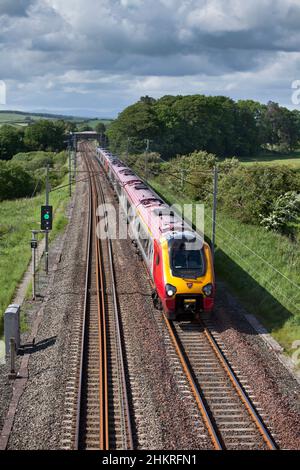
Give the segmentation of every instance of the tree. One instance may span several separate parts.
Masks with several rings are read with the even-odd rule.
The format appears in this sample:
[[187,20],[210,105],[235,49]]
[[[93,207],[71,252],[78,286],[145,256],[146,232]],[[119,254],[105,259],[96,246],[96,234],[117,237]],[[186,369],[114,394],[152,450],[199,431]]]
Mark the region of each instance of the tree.
[[160,134],[159,122],[156,115],[152,102],[141,100],[133,105],[128,107],[122,112],[119,115],[117,120],[113,121],[108,130],[107,133],[113,151],[120,152],[125,152],[127,147],[128,137],[130,138],[130,148],[133,153],[143,152],[145,148],[145,140],[150,139],[155,143],[151,145],[151,149],[155,151],[157,146],[157,140]]
[[237,102],[236,121],[236,147],[234,151],[235,155],[254,155],[258,153],[262,141],[261,124],[261,116],[262,108],[260,104],[250,100],[241,100]]
[[291,112],[291,111],[285,108],[280,108],[281,112],[281,118],[279,124],[278,132],[280,140],[281,148],[284,150],[289,152],[295,149],[299,141],[300,137],[300,130],[299,125],[298,116],[295,112]]
[[7,199],[13,199],[23,197],[30,196],[34,190],[35,184],[36,183],[34,177],[29,173],[24,170],[23,167],[13,162],[8,162],[0,161],[0,201]]
[[106,128],[103,122],[98,122],[95,127],[95,131],[99,134],[104,134],[106,132]]
[[67,122],[64,122],[66,132],[68,133],[71,132],[77,132],[78,129],[77,126],[76,122],[69,121],[65,121]]
[[34,124],[27,127],[25,131],[24,141],[25,145],[28,150],[40,150],[59,151],[64,149],[65,131],[64,121],[37,120]]
[[273,149],[290,150],[294,149],[300,140],[300,113],[279,107],[277,103],[269,102],[267,106],[251,100],[235,102],[226,96],[206,96],[202,95],[174,96],[167,95],[157,100],[148,96],[143,97],[136,103],[126,108],[111,125],[107,132],[111,149],[115,152],[124,152],[130,137],[130,151],[136,153],[142,153],[145,148],[145,139],[151,139],[151,149],[159,153],[165,158],[170,158],[178,154],[183,155],[201,150],[223,157],[250,155],[257,154],[263,146],[269,146]]
[[299,142],[300,138],[300,125],[299,111],[291,111],[286,108],[280,106],[276,103],[269,101],[264,110],[262,122],[262,127],[264,131],[264,143],[273,150],[279,150],[287,152],[295,149]]
[[23,138],[24,135],[23,130],[16,129],[15,127],[8,125],[3,125],[0,129],[0,160],[8,160],[12,158],[14,154],[18,153],[24,149]]

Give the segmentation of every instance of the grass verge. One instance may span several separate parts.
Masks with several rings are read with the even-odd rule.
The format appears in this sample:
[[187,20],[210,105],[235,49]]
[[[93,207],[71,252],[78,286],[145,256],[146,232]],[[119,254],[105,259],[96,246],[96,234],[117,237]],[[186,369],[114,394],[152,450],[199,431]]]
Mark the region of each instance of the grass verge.
[[[217,217],[215,267],[217,276],[225,282],[230,290],[242,301],[249,312],[255,314],[272,335],[284,348],[287,353],[293,353],[293,341],[300,339],[300,289],[295,286],[299,284],[300,260],[300,247],[283,236],[267,231],[260,227],[243,224],[219,210]],[[170,204],[177,203],[191,203],[184,195],[179,193],[175,194],[165,185],[154,179],[150,181],[151,186],[164,197]],[[211,212],[210,208],[206,206],[205,215],[205,233],[210,239],[212,230]]]
[[[0,203],[0,335],[3,330],[3,319],[4,311],[12,300],[16,290],[28,266],[31,256],[30,240],[31,238],[31,229],[40,229],[40,207],[44,202],[46,195],[42,194],[31,199],[28,198],[11,201],[4,201]],[[68,221],[65,215],[65,210],[68,203],[68,187],[50,193],[50,204],[53,205],[54,211],[53,229],[50,236],[50,240],[55,238],[59,232],[63,230]],[[67,184],[67,176],[63,183]]]

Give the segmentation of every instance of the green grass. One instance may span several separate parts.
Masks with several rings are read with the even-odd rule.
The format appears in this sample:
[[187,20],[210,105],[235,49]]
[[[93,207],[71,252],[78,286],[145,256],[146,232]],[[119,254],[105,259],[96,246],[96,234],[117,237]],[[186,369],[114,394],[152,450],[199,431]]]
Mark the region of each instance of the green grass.
[[292,168],[300,168],[300,150],[284,155],[279,153],[269,154],[271,153],[266,154],[262,154],[257,156],[251,157],[244,157],[246,158],[241,157],[239,158],[240,162],[244,165],[249,165],[259,163],[266,165],[276,165],[281,164],[286,165]]
[[[100,122],[104,123],[102,124],[108,125],[112,122],[111,120],[103,119],[92,119],[94,120],[89,120],[85,121],[85,123],[94,129],[95,129],[96,125]],[[82,122],[80,122],[80,126],[81,125],[84,123]]]
[[[291,353],[293,340],[300,340],[300,287],[297,289],[292,282],[299,286],[300,258],[300,245],[291,242],[285,237],[256,226],[243,224],[219,210],[217,217],[215,265],[217,277],[225,281],[228,287],[239,299],[251,313],[255,314],[272,335],[284,348],[286,352]],[[166,184],[162,184],[156,180],[151,180],[152,186],[170,203],[182,203],[189,202],[183,194],[173,194]],[[211,208],[205,207],[205,235],[210,238],[212,229]],[[283,274],[281,276],[276,270]]]
[[[31,237],[31,229],[40,229],[40,206],[44,204],[45,196],[43,194],[31,199],[22,199],[11,201],[4,201],[0,203],[0,333],[2,330],[3,313],[13,298],[15,291],[23,276],[26,270],[31,257],[30,241]],[[50,203],[54,208],[54,217],[53,230],[49,238],[52,239],[67,225],[67,219],[65,216],[65,209],[68,202],[68,188],[64,188],[50,194]],[[66,177],[63,184],[67,183],[67,177]]]
[[71,121],[79,126],[85,124],[89,125],[94,129],[98,122],[102,122],[106,125],[111,123],[111,119],[94,119],[84,118],[69,116],[53,115],[45,116],[37,114],[25,113],[19,113],[0,111],[0,126],[6,124],[11,124],[11,125],[24,127],[28,124],[25,118],[29,118],[34,121],[41,119],[47,119],[52,120],[63,119],[67,121]]
[[[8,113],[0,113],[0,126],[6,124],[23,127],[29,125],[25,118],[29,118],[33,121],[36,121],[43,118],[41,116],[29,114]],[[51,118],[47,118],[45,119],[55,120],[55,117]]]

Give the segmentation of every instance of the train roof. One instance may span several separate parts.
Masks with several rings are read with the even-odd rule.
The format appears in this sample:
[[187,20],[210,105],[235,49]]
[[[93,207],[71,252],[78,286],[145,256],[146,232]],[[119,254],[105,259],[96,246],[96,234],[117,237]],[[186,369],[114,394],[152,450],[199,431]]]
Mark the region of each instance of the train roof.
[[109,163],[119,182],[126,192],[135,208],[138,211],[153,237],[159,240],[162,238],[168,239],[183,235],[183,231],[189,238],[191,233],[196,233],[189,224],[185,223],[181,216],[168,205],[138,176],[121,160],[117,157],[102,149],[96,149],[102,153]]

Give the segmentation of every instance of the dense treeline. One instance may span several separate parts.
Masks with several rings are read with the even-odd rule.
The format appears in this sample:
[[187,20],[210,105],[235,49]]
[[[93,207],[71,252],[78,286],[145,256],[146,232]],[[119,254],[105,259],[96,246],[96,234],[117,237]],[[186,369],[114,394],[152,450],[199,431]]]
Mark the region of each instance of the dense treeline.
[[300,112],[286,109],[273,102],[264,105],[251,100],[243,100],[236,102],[229,98],[221,96],[192,95],[188,96],[167,96],[157,100],[150,97],[143,97],[136,103],[126,108],[110,126],[107,132],[111,149],[116,152],[126,152],[129,146],[130,152],[137,153],[145,151],[145,139],[151,139],[151,150],[158,152],[166,158],[176,155],[188,154],[196,150],[203,150],[223,157],[235,155],[240,156],[257,154],[262,147],[273,150],[288,151],[294,150],[300,140]]
[[[32,151],[61,151],[66,145],[67,134],[71,132],[93,130],[91,126],[84,124],[77,126],[76,122],[59,120],[58,121],[44,120],[39,120],[32,123],[26,127],[18,128],[7,124],[0,127],[0,160],[10,160],[16,153]],[[104,136],[106,129],[105,123],[98,122],[95,127],[95,131]]]
[[47,151],[60,151],[67,145],[63,142],[66,140],[66,134],[70,129],[70,125],[72,128],[72,123],[67,123],[63,121],[58,121],[40,120],[28,126],[20,129],[10,125],[4,125],[0,127],[0,160],[10,160],[16,153],[36,150]]

